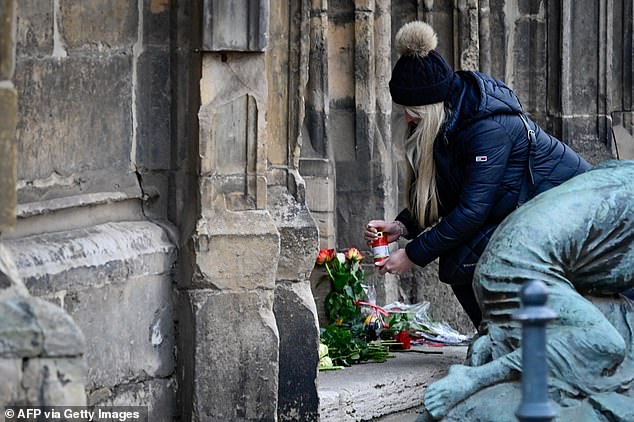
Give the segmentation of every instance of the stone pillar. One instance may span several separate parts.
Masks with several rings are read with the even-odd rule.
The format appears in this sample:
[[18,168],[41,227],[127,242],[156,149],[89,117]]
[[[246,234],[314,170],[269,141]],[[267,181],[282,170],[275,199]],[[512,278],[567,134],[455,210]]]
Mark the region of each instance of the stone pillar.
[[[265,85],[260,76],[263,70],[262,56],[246,58],[234,55],[224,63],[219,56],[210,55],[204,58],[202,87],[203,106],[200,111],[201,175],[200,182],[201,216],[193,238],[196,274],[183,287],[181,309],[187,309],[180,325],[185,329],[180,348],[188,356],[180,382],[185,391],[191,391],[191,409],[184,408],[186,420],[214,421],[231,420],[271,420],[275,418],[277,402],[278,352],[278,333],[273,312],[273,302],[276,270],[279,257],[279,234],[268,211],[257,206],[266,194],[266,184],[258,191],[255,171],[266,157],[257,146],[263,138]],[[251,88],[257,91],[245,92]]]
[[[279,376],[277,417],[279,421],[315,421],[319,419],[318,410],[317,380],[319,331],[316,309],[309,278],[319,246],[319,234],[318,225],[308,209],[307,204],[314,193],[314,188],[321,180],[318,172],[310,171],[304,180],[304,171],[309,168],[326,170],[331,167],[326,159],[329,146],[325,131],[327,126],[327,62],[325,58],[327,19],[324,0],[276,2],[271,14],[271,44],[267,55],[269,88],[269,98],[276,98],[283,101],[269,101],[267,116],[269,159],[273,165],[269,173],[268,208],[280,235],[280,255],[277,269],[274,312],[279,333]],[[325,239],[334,238],[334,230],[330,229],[328,214],[322,213],[322,225]]]
[[[276,274],[280,257],[280,235],[267,207],[267,142],[266,111],[268,98],[266,72],[266,57],[261,43],[252,48],[249,39],[258,32],[249,26],[246,40],[241,33],[223,40],[216,37],[208,38],[202,58],[201,107],[198,113],[200,166],[199,185],[200,216],[192,237],[190,255],[186,259],[195,270],[191,278],[180,282],[179,339],[180,360],[179,382],[183,420],[202,421],[218,421],[275,420],[277,415],[279,337],[273,310]],[[268,19],[269,11],[264,2],[245,2],[239,14],[233,14],[223,8],[223,2],[205,2],[203,21],[239,32],[252,23],[255,12]],[[224,44],[232,40],[243,40],[247,44],[232,47]]]
[[[334,163],[332,139],[329,134],[331,124],[330,111],[330,100],[328,43],[329,25],[327,0],[316,0],[310,2],[291,3],[291,12],[301,24],[297,27],[289,27],[290,48],[293,54],[289,59],[291,76],[297,68],[296,77],[291,80],[290,86],[293,107],[289,111],[289,140],[292,144],[296,138],[301,144],[298,170],[305,182],[306,190],[306,202],[319,228],[319,242],[321,248],[334,248],[336,243],[336,204],[335,200],[336,178]],[[298,94],[294,99],[293,91]]]
[[631,1],[622,0],[608,2],[606,15],[612,16],[611,25],[608,30],[606,51],[608,55],[609,76],[608,82],[608,95],[606,99],[610,105],[609,110],[615,137],[615,148],[619,159],[634,159],[634,118],[632,110],[632,100],[634,96],[633,72],[634,54],[632,47],[634,43],[634,6]]
[[455,68],[463,70],[479,70],[479,58],[480,54],[479,43],[479,25],[478,0],[457,0],[457,21],[454,27],[456,30],[455,39],[458,46],[456,53]]
[[316,306],[312,293],[309,279],[319,245],[317,227],[305,204],[300,203],[281,186],[270,188],[269,209],[276,223],[281,238],[281,250],[276,279],[274,311],[279,334],[279,358],[278,421],[318,421],[319,398],[317,394],[317,383],[319,331]]
[[560,70],[561,90],[561,117],[562,139],[581,152],[594,162],[608,158],[607,149],[601,154],[594,151],[596,139],[606,140],[604,116],[598,116],[599,107],[597,94],[600,94],[599,51],[604,47],[599,43],[600,31],[605,29],[600,23],[600,6],[604,1],[591,1],[587,0],[575,1],[566,0],[561,3],[561,66]]
[[17,96],[16,91],[11,80],[15,69],[15,0],[8,0],[0,3],[0,157],[3,157],[0,161],[0,232],[5,228],[12,226],[15,221],[16,199],[16,148],[15,133],[17,117]]

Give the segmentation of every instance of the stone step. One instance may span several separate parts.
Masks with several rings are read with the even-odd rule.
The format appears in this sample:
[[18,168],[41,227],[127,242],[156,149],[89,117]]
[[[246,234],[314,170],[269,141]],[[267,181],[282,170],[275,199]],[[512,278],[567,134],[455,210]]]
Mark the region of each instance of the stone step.
[[383,363],[363,363],[339,370],[319,372],[318,387],[320,403],[320,422],[345,422],[378,420],[396,422],[415,421],[417,409],[421,407],[424,390],[432,382],[445,376],[450,365],[465,362],[467,346],[454,346],[434,347],[418,345],[407,351],[394,352],[394,357]]

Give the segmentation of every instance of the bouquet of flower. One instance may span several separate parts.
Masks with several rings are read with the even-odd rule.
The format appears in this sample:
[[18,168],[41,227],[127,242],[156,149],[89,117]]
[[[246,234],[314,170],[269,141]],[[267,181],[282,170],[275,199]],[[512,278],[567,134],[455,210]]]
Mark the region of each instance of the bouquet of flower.
[[324,306],[329,324],[320,330],[320,340],[327,348],[333,366],[346,366],[363,361],[382,362],[391,357],[388,347],[383,345],[380,341],[370,341],[364,321],[366,317],[362,312],[359,303],[367,300],[367,295],[363,285],[364,273],[361,264],[363,257],[357,248],[350,248],[343,252],[338,253],[333,249],[321,249],[316,260],[316,265],[325,267],[331,286],[331,292],[326,296]]
[[340,325],[344,322],[352,323],[362,318],[360,310],[356,303],[359,299],[363,301],[366,297],[362,282],[364,278],[364,274],[361,264],[363,257],[357,248],[350,248],[343,253],[338,253],[333,249],[321,249],[316,260],[317,265],[325,267],[331,284],[331,292],[325,297],[325,309],[328,322]]

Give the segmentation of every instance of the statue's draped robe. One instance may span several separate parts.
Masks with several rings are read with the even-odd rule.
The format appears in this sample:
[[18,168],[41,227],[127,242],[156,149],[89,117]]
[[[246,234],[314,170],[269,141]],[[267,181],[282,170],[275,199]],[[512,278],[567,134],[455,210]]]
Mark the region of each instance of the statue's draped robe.
[[[634,415],[634,303],[620,294],[634,285],[634,162],[607,162],[536,197],[510,215],[496,231],[481,258],[474,277],[474,289],[483,313],[483,324],[480,336],[488,337],[490,360],[498,360],[521,373],[521,325],[511,317],[520,308],[519,293],[523,283],[529,280],[541,280],[547,285],[549,292],[547,305],[560,316],[547,325],[547,354],[551,397],[563,408],[578,405],[581,400],[595,412],[612,415],[615,420],[625,420]],[[470,408],[475,403],[465,403]],[[510,387],[517,390],[516,384]]]

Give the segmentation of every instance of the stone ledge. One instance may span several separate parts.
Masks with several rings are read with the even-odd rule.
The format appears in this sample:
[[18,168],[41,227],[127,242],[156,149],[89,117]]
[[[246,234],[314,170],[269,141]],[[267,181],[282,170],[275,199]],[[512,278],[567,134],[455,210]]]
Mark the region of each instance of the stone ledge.
[[[394,352],[395,357],[384,363],[373,363],[354,365],[342,370],[319,372],[318,387],[320,402],[320,421],[325,422],[367,421],[422,406],[423,391],[430,383],[445,376],[450,365],[465,362],[467,346],[435,347],[414,346],[410,351]],[[426,354],[419,351],[443,352],[441,354]],[[415,415],[411,415],[411,421],[415,421]],[[409,416],[402,421],[410,420]]]
[[176,258],[176,248],[169,239],[166,230],[151,222],[143,221],[129,221],[108,223],[77,229],[43,234],[8,240],[3,243],[12,255],[19,274],[32,295],[38,296],[47,295],[64,290],[73,291],[84,289],[102,287],[106,285],[126,283],[130,279],[151,276],[168,275]]

